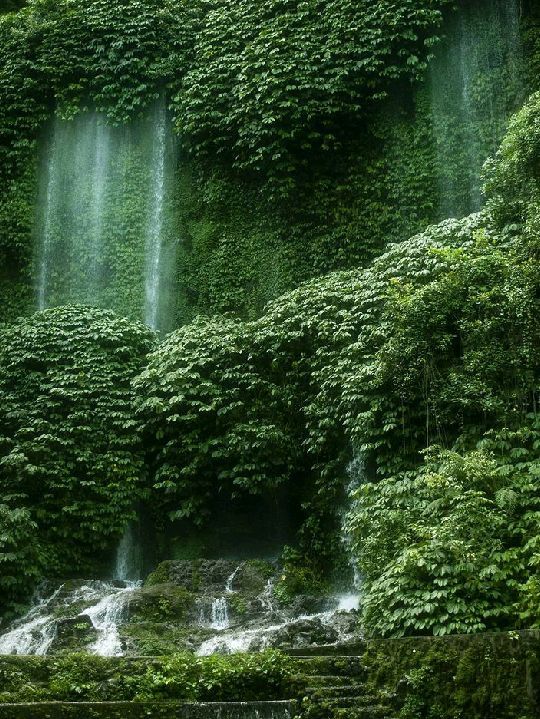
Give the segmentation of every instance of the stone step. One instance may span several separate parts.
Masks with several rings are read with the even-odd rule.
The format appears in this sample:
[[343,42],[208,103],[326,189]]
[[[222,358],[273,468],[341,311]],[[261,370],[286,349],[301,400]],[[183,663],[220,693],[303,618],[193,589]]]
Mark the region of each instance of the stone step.
[[392,719],[392,713],[388,707],[377,703],[365,704],[351,704],[347,706],[336,705],[326,702],[322,704],[312,704],[302,709],[302,716],[306,719]]
[[145,702],[112,701],[108,702],[57,702],[14,704],[0,704],[0,719],[251,719],[255,716],[265,719],[289,719],[296,713],[296,701],[244,702]]
[[365,692],[361,684],[351,684],[347,685],[310,686],[305,688],[305,695],[315,699],[319,699],[334,698],[338,699],[344,697],[365,697]]
[[352,707],[344,709],[339,709],[333,713],[333,719],[392,719],[388,707],[376,704],[373,705],[369,705],[357,707]]
[[367,644],[361,640],[356,641],[347,643],[342,643],[338,645],[320,645],[308,648],[303,647],[299,648],[290,648],[282,650],[287,654],[296,658],[306,658],[318,656],[329,657],[340,657],[344,656],[351,657],[360,657],[364,652]]
[[306,685],[313,688],[327,686],[340,686],[353,683],[351,677],[347,675],[343,675],[323,674],[319,675],[313,674],[299,674],[292,677],[293,681],[298,684]]
[[336,710],[345,710],[350,708],[359,710],[361,709],[377,707],[387,710],[387,706],[380,703],[380,699],[378,697],[371,695],[366,696],[354,696],[335,698],[321,699],[325,706],[329,707]]
[[334,675],[356,677],[364,677],[367,673],[366,667],[363,665],[361,657],[350,656],[319,657],[301,657],[295,658],[298,662],[298,674],[307,676],[312,675]]

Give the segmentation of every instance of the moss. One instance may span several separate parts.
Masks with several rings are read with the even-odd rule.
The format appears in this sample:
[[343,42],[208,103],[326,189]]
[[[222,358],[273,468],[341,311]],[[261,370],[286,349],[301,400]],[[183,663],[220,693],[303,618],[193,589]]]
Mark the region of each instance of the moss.
[[181,651],[188,651],[193,650],[195,638],[202,642],[211,634],[203,630],[194,632],[185,627],[180,627],[170,623],[145,622],[141,623],[126,624],[119,629],[121,641],[129,648],[130,652],[139,656],[146,656],[151,657],[158,656],[162,657],[169,656]]
[[239,594],[231,594],[228,598],[228,603],[234,614],[241,616],[246,615],[248,608],[247,603],[244,597]]
[[401,719],[422,719],[432,717],[439,719],[452,719],[464,717],[468,719],[485,719],[490,716],[499,719],[534,719],[540,707],[528,676],[538,677],[534,666],[540,657],[540,634],[533,632],[510,632],[498,634],[485,634],[439,638],[416,638],[393,640],[370,641],[363,659],[369,674],[368,686],[372,690],[385,690],[394,695],[395,709]]
[[[215,698],[230,701],[250,699],[302,697],[315,676],[341,677],[341,683],[356,684],[374,706],[389,706],[388,715],[401,719],[532,719],[539,716],[540,658],[540,631],[437,638],[412,638],[392,640],[369,640],[365,645],[362,656],[324,656],[295,660],[274,652],[259,655],[201,658],[183,654],[170,658],[106,658],[77,655],[62,657],[0,657],[0,702],[59,701],[130,701],[137,697],[144,701],[156,697],[176,699],[189,695],[200,700]],[[327,718],[342,716],[331,702],[323,703],[322,696],[304,705],[304,716]],[[182,637],[167,628],[162,637],[162,647]],[[18,717],[12,707],[5,707],[0,719]],[[128,629],[143,640],[145,627],[134,625]],[[21,708],[21,717],[38,717],[41,710],[35,706],[36,714]],[[134,704],[130,716],[135,717],[140,704]],[[110,713],[100,716],[117,717],[113,706]],[[85,716],[82,705],[76,719]]]
[[282,605],[290,604],[296,596],[305,594],[314,595],[323,594],[329,589],[318,572],[310,566],[294,562],[286,562],[274,588],[274,594]]
[[169,562],[162,562],[157,566],[155,570],[148,575],[145,581],[145,586],[152,586],[167,583],[169,580]]
[[193,609],[195,602],[195,598],[193,594],[184,588],[170,584],[157,584],[153,583],[144,587],[133,596],[129,606],[130,622],[145,621],[158,621],[162,622],[172,620],[178,623],[183,623],[186,619],[189,611]]

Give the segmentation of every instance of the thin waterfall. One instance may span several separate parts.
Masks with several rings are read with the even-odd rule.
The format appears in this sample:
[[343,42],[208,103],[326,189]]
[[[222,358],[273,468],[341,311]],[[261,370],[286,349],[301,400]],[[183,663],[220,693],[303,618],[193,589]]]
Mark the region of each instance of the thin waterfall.
[[37,296],[38,309],[43,311],[47,306],[47,294],[53,242],[53,234],[55,205],[53,200],[58,194],[59,170],[59,161],[57,150],[59,120],[57,118],[53,124],[51,145],[46,166],[46,198],[44,204],[42,227],[41,249],[39,261]]
[[141,577],[141,553],[133,525],[130,523],[126,528],[117,548],[113,578],[122,581],[138,581]]
[[83,112],[70,121],[57,118],[51,123],[41,165],[39,203],[36,214],[36,304],[39,309],[72,303],[111,308],[120,314],[147,321],[154,328],[167,329],[171,326],[175,252],[171,216],[172,193],[169,185],[174,159],[174,147],[164,97],[142,118],[122,127],[110,127],[104,115],[96,112]]
[[445,38],[439,47],[431,67],[429,86],[436,170],[439,194],[438,218],[466,216],[482,207],[482,168],[486,159],[495,152],[505,131],[509,117],[521,106],[525,96],[523,81],[523,55],[520,40],[519,4],[517,0],[460,0],[458,12],[448,20]]
[[151,202],[150,207],[146,249],[145,306],[145,319],[147,324],[154,329],[158,328],[162,276],[165,184],[165,177],[167,121],[165,102],[163,98],[156,107],[154,141],[152,160]]
[[106,197],[108,174],[110,162],[111,136],[111,129],[101,118],[97,117],[96,126],[94,169],[92,181],[93,188],[91,244],[90,249],[90,266],[91,284],[96,292],[101,285],[102,279],[100,266],[102,258],[103,248],[104,216],[104,209]]
[[228,613],[228,605],[225,597],[221,597],[213,600],[211,611],[211,628],[219,630],[227,629],[230,625]]

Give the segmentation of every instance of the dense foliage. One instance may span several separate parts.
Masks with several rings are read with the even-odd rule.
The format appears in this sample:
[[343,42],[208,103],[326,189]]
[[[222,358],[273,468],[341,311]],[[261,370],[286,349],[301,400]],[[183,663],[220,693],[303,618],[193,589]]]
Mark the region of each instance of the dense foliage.
[[110,311],[65,308],[45,311],[2,330],[0,337],[0,483],[4,505],[2,511],[2,544],[10,548],[4,559],[27,567],[27,578],[20,573],[13,578],[7,566],[2,573],[2,608],[9,606],[13,596],[8,583],[31,583],[35,573],[37,548],[40,552],[41,568],[51,574],[96,570],[105,550],[117,540],[132,513],[141,485],[144,469],[139,442],[132,416],[131,378],[141,369],[152,342],[152,333],[145,327],[114,316]]
[[386,0],[377,4],[330,0],[292,5],[282,0],[262,3],[181,3],[126,0],[112,5],[101,0],[74,3],[33,0],[28,9],[1,22],[0,47],[3,58],[0,91],[2,110],[0,129],[1,144],[14,135],[30,140],[48,112],[48,104],[55,99],[64,113],[75,110],[81,102],[91,102],[118,121],[131,117],[165,84],[171,88],[173,107],[181,133],[196,140],[193,148],[223,152],[232,144],[237,164],[252,166],[273,157],[272,168],[290,169],[288,145],[332,144],[335,138],[334,120],[357,112],[364,102],[382,96],[391,81],[400,77],[419,78],[440,24],[444,2]]
[[[171,196],[178,221],[172,232],[177,253],[174,295],[175,316],[168,327],[181,325],[199,313],[232,312],[243,317],[257,318],[267,302],[321,272],[367,265],[391,241],[401,241],[441,218],[468,214],[479,196],[478,169],[500,138],[508,117],[524,100],[524,80],[537,87],[537,75],[526,70],[510,5],[503,0],[464,2],[455,21],[452,3],[419,1],[289,3],[166,2],[123,0],[119,3],[33,0],[21,13],[5,17],[0,24],[0,196],[0,296],[3,318],[8,321],[34,308],[35,253],[33,229],[37,188],[46,196],[49,149],[58,123],[49,122],[55,112],[70,119],[85,108],[103,111],[111,124],[122,124],[145,113],[165,87],[172,122],[180,137],[179,173]],[[117,147],[124,128],[113,129],[114,151],[123,157],[116,165],[128,192],[105,197],[104,210],[111,233],[102,244],[105,287],[99,289],[97,304],[140,317],[140,271],[143,261],[138,229],[146,200],[139,147]],[[74,223],[77,240],[71,239],[72,218],[55,234],[54,251],[79,258],[89,230]],[[50,304],[87,301],[78,285],[61,284]],[[67,122],[58,138],[68,167],[71,151],[63,141],[78,123]],[[455,57],[464,36],[470,40],[464,69]],[[462,82],[470,88],[471,107],[462,110]],[[440,57],[426,72],[427,60],[433,52]],[[88,187],[73,188],[84,203]],[[526,43],[527,52],[534,57],[534,44]]]
[[283,385],[278,374],[263,377],[259,371],[261,361],[271,370],[272,358],[254,350],[248,330],[241,323],[231,320],[202,318],[170,335],[151,356],[148,368],[135,381],[138,416],[144,424],[148,445],[152,450],[155,464],[154,485],[162,494],[172,518],[191,517],[200,523],[208,509],[207,504],[217,494],[226,489],[232,498],[242,492],[256,493],[269,486],[275,486],[289,479],[297,446],[288,427],[288,419],[294,398],[290,388]]
[[[0,516],[1,610],[13,609],[41,573],[96,570],[132,515],[134,501],[145,492],[155,515],[201,523],[215,520],[216,497],[228,501],[290,487],[301,521],[296,548],[286,550],[281,596],[321,585],[321,576],[339,563],[341,514],[351,478],[355,487],[349,521],[354,557],[364,578],[366,630],[383,635],[459,632],[540,623],[540,469],[537,397],[539,376],[540,96],[534,95],[513,120],[499,153],[486,165],[486,208],[461,220],[448,219],[393,245],[366,268],[383,244],[447,212],[461,216],[478,194],[463,153],[451,167],[441,149],[440,135],[448,132],[447,155],[467,141],[459,118],[450,126],[437,115],[437,99],[418,89],[409,108],[386,94],[423,76],[446,2],[318,0],[314,3],[200,2],[32,0],[25,10],[0,18],[0,180],[4,188],[0,209],[0,251],[4,266],[22,274],[15,305],[28,300],[38,134],[54,111],[70,119],[83,107],[95,108],[117,125],[140,115],[166,88],[173,121],[192,162],[179,173],[180,319],[204,313],[154,346],[150,330],[106,311],[71,307],[49,310],[2,329],[0,339]],[[144,225],[137,167],[151,150],[126,152],[125,166],[132,178],[123,202],[106,209],[114,260],[129,275],[140,274],[142,258],[134,224]],[[504,105],[486,121],[471,121],[467,131],[486,140],[469,161],[479,164],[521,92],[503,61],[486,72],[479,68],[470,87],[484,100],[499,82]],[[434,188],[439,179],[453,206],[445,208]],[[280,292],[315,274],[322,275],[273,300]],[[24,579],[13,570],[18,563],[29,569]],[[396,108],[389,120],[377,113]]]
[[336,505],[343,499],[347,463],[356,458],[356,504],[350,522],[366,593],[364,620],[370,630],[382,633],[465,631],[539,621],[537,604],[538,458],[536,395],[540,373],[538,316],[540,291],[537,267],[537,167],[538,99],[535,95],[514,121],[498,156],[488,170],[489,211],[460,221],[447,221],[389,250],[365,270],[337,273],[311,282],[271,303],[261,318],[251,323],[202,319],[170,336],[138,381],[138,413],[149,436],[159,439],[152,451],[157,470],[155,487],[173,514],[201,513],[214,492],[258,491],[286,478],[305,483],[303,524],[299,548],[320,569],[335,563]]

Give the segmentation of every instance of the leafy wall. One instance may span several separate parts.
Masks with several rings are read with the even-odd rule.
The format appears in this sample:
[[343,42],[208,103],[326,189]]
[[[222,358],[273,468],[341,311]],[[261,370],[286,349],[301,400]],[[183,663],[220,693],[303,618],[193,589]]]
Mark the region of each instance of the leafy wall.
[[[5,188],[0,232],[7,270],[6,318],[32,307],[35,278],[32,274],[36,141],[55,109],[69,118],[82,106],[104,112],[112,123],[123,123],[137,116],[166,86],[173,122],[183,142],[177,182],[179,255],[176,289],[178,325],[200,312],[229,311],[242,316],[257,317],[268,300],[314,275],[369,262],[388,242],[407,238],[441,215],[439,178],[463,141],[459,135],[441,157],[434,134],[432,91],[426,75],[428,53],[447,51],[437,43],[446,2],[350,3],[344,0],[292,6],[285,2],[265,3],[263,13],[253,1],[235,5],[144,3],[140,8],[127,0],[112,6],[99,2],[69,5],[36,0],[27,9],[2,21],[0,46],[5,53],[0,140]],[[510,111],[517,109],[520,91],[509,68],[509,44],[493,27],[482,35],[485,45],[496,43],[497,57],[477,66],[474,81],[483,101],[496,88],[502,104],[495,113],[500,127],[488,137],[491,150]],[[473,21],[483,3],[460,8]],[[451,12],[449,8],[444,29],[454,43]],[[455,172],[469,173],[462,157]],[[468,213],[463,204],[457,206],[458,215]],[[137,304],[136,290],[127,289]],[[268,70],[267,56],[276,58]]]

